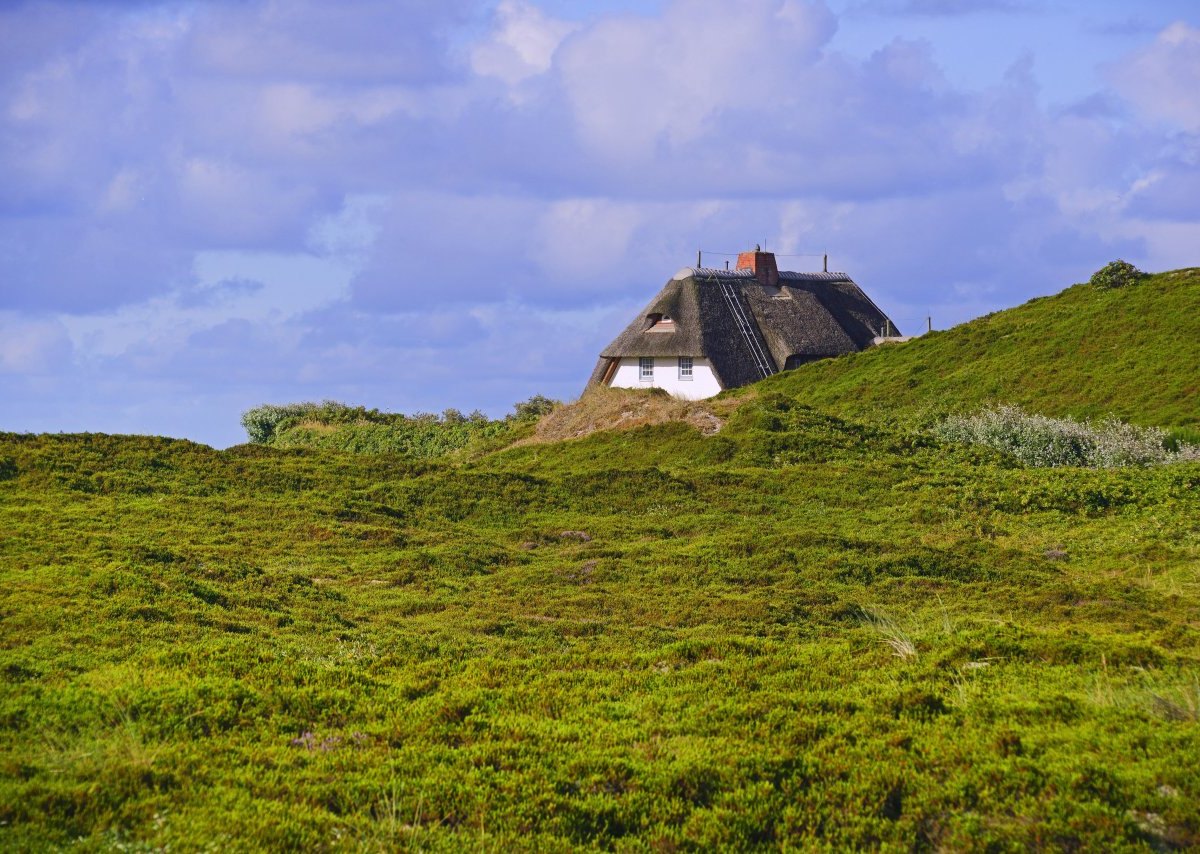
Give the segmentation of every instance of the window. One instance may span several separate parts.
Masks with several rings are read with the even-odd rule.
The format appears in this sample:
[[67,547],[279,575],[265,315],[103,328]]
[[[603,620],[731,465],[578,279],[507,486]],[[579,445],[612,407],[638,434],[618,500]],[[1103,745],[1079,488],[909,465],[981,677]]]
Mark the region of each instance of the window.
[[652,357],[639,357],[640,377],[640,382],[652,382],[654,375],[654,361]]
[[680,380],[689,381],[693,379],[693,357],[680,356],[678,363],[678,376]]

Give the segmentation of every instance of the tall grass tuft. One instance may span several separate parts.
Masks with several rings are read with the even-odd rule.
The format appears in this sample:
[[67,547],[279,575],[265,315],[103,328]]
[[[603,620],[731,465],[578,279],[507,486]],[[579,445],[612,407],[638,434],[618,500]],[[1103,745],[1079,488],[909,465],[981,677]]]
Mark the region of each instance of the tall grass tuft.
[[1146,676],[1147,684],[1145,697],[1150,710],[1158,716],[1170,721],[1200,722],[1200,679],[1193,675],[1190,680],[1186,679],[1176,682],[1171,682],[1148,673]]
[[869,610],[864,608],[861,612],[861,619],[864,625],[872,629],[880,636],[880,640],[892,649],[894,655],[903,660],[915,659],[918,653],[915,645],[910,636],[900,628],[894,619],[880,611]]
[[1139,427],[1111,418],[1095,421],[1077,421],[1071,418],[1054,418],[1025,412],[1016,406],[1002,405],[969,415],[951,416],[934,426],[933,433],[942,440],[988,447],[1009,454],[1025,465],[1039,467],[1068,467],[1111,468],[1125,466],[1147,466],[1186,461],[1200,460],[1200,447],[1171,439],[1166,431],[1158,428]]

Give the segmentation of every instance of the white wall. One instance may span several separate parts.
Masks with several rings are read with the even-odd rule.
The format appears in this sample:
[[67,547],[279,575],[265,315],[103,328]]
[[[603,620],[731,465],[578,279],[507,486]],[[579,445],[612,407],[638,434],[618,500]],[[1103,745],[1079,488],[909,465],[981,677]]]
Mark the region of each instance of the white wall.
[[678,357],[654,357],[654,382],[641,382],[640,377],[639,359],[635,357],[620,358],[619,364],[610,383],[611,387],[636,388],[659,387],[677,397],[694,400],[710,397],[720,392],[722,388],[715,376],[707,359],[693,358],[693,376],[691,380],[680,380],[678,374]]

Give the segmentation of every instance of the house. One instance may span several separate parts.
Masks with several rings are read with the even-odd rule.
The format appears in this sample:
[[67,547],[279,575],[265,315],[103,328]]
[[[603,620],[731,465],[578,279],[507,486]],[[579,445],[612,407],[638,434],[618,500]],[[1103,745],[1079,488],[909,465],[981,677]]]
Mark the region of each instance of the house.
[[757,249],[740,254],[734,271],[689,266],[676,273],[654,299],[601,354],[589,383],[628,388],[659,387],[678,397],[693,399],[707,398],[725,389],[741,386],[811,361],[858,351],[900,336],[896,327],[852,279],[844,273],[802,273],[778,270],[774,254]]

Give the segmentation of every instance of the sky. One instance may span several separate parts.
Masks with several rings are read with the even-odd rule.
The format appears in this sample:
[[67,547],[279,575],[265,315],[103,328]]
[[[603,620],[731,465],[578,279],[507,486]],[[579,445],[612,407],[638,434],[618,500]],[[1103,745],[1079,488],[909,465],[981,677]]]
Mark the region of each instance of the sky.
[[329,399],[397,412],[483,411],[497,417],[536,393],[567,400],[579,395],[599,352],[679,268],[759,245],[778,254],[781,268],[847,271],[906,332],[946,327],[1077,283],[1116,257],[1153,271],[1200,265],[1200,11],[1194,0],[644,0],[347,0],[232,0],[212,2],[41,0],[0,4],[0,430],[167,434],[221,447],[244,441],[239,414],[257,404]]

